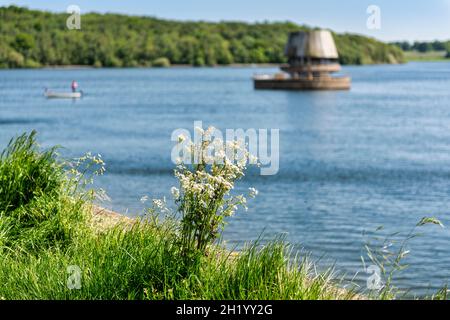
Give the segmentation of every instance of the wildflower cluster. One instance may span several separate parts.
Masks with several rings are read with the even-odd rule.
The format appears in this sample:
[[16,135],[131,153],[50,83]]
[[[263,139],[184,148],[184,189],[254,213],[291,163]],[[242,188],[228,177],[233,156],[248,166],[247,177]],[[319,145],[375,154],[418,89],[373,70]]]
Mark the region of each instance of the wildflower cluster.
[[[96,155],[92,155],[92,153],[88,152],[84,156],[75,159],[71,162],[67,162],[68,169],[69,181],[76,182],[68,184],[75,189],[74,191],[78,190],[80,186],[84,188],[94,183],[94,176],[100,176],[104,174],[106,170],[105,163],[100,154]],[[92,197],[101,200],[110,200],[106,193],[102,188],[97,190],[91,189],[85,194],[89,194]]]
[[[171,192],[177,206],[177,210],[181,215],[181,239],[183,248],[188,252],[200,252],[205,253],[208,245],[215,241],[218,237],[225,224],[224,218],[234,215],[238,208],[242,207],[247,211],[247,198],[243,195],[232,196],[231,192],[234,188],[235,182],[244,176],[248,163],[257,163],[257,159],[246,151],[244,141],[232,141],[224,142],[219,139],[211,139],[215,128],[211,127],[205,131],[196,127],[201,136],[201,141],[188,141],[185,136],[178,136],[179,143],[185,146],[183,158],[179,160],[175,171],[175,175],[179,182],[179,188],[173,187]],[[160,211],[168,211],[165,207],[165,201],[160,200],[159,202],[154,202],[154,207]],[[249,188],[249,196],[253,198],[258,194],[257,189]]]
[[[243,141],[230,141],[225,143],[219,139],[211,140],[211,135],[215,129],[211,127],[203,132],[200,128],[196,128],[202,135],[201,141],[197,143],[190,141],[186,142],[183,136],[179,136],[179,141],[187,145],[190,160],[190,164],[180,162],[175,171],[175,175],[179,181],[180,189],[175,188],[171,190],[182,216],[182,239],[184,248],[205,252],[207,245],[216,240],[224,225],[224,218],[234,215],[240,205],[247,210],[247,201],[244,195],[233,196],[229,193],[233,190],[236,181],[244,176],[248,161],[255,161],[245,149]],[[257,191],[253,188],[250,193],[252,197],[256,196]],[[214,154],[210,151],[214,149]]]
[[[80,178],[85,177],[88,172],[92,173],[92,175],[97,176],[103,175],[106,170],[105,167],[105,163],[102,158],[102,155],[98,154],[99,155],[93,155],[89,152],[83,156],[79,158],[74,159],[74,161],[68,164],[70,168],[69,172],[73,177],[81,182]],[[92,179],[91,179],[87,181],[86,180],[86,184],[91,184]]]

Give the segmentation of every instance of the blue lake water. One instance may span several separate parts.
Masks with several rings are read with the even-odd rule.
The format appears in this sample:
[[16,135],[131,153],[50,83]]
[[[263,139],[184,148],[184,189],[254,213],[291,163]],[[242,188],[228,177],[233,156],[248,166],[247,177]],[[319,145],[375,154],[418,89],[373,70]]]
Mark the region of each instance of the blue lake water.
[[[154,198],[170,195],[169,188],[175,184],[170,154],[173,144],[170,139],[173,130],[179,128],[193,129],[195,119],[220,129],[233,128],[280,128],[280,172],[274,176],[260,176],[253,171],[239,185],[238,192],[254,185],[260,192],[259,197],[249,203],[250,209],[231,219],[223,238],[233,247],[258,238],[263,231],[269,237],[282,233],[287,234],[287,239],[326,261],[334,262],[338,271],[350,278],[358,272],[357,282],[364,287],[367,276],[363,271],[360,257],[364,252],[365,233],[383,224],[382,236],[395,231],[408,232],[423,216],[436,216],[450,228],[450,63],[411,63],[406,65],[346,67],[344,71],[353,77],[353,86],[350,92],[312,92],[254,91],[251,78],[254,73],[277,71],[273,69],[245,68],[222,68],[27,70],[0,71],[0,148],[13,136],[36,128],[42,146],[61,145],[63,154],[68,157],[80,156],[89,151],[102,154],[107,164],[107,173],[97,180],[97,186],[106,189],[112,200],[104,206],[133,215],[144,209],[139,200],[144,195]],[[422,236],[410,242],[409,268],[398,277],[397,285],[411,288],[417,294],[431,293],[446,283],[450,277],[450,236],[448,228],[425,227]],[[43,96],[43,87],[66,90],[75,78],[87,95],[81,100],[46,100]]]

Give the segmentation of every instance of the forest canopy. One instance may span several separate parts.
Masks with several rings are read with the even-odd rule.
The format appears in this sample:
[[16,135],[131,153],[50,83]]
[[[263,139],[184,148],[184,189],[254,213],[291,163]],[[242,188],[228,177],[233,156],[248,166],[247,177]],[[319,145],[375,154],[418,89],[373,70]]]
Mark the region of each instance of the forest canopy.
[[[147,17],[90,13],[81,15],[81,30],[70,30],[65,26],[69,14],[38,11],[15,6],[0,7],[0,68],[27,68],[49,66],[82,65],[100,67],[166,66],[172,64],[184,64],[197,66],[257,63],[285,63],[284,48],[289,32],[310,29],[290,22],[271,22],[255,23],[233,22],[184,22]],[[383,43],[371,38],[349,34],[334,34],[340,57],[341,64],[352,64],[399,63],[404,62],[403,52],[399,47]]]

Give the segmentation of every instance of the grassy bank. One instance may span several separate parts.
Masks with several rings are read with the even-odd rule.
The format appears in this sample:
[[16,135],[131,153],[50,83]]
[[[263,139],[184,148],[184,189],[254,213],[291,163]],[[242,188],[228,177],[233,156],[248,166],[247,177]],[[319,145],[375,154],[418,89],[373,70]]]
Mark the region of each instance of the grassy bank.
[[[103,196],[102,192],[91,189],[92,177],[104,172],[104,164],[100,157],[89,154],[69,162],[60,159],[55,148],[42,151],[36,143],[36,132],[13,139],[0,156],[0,295],[0,299],[131,299],[145,300],[166,299],[270,300],[275,299],[309,300],[332,299],[392,299],[397,297],[398,292],[392,285],[394,274],[408,267],[401,261],[410,252],[406,247],[407,241],[417,236],[416,229],[429,224],[442,225],[434,218],[423,218],[401,242],[377,238],[383,246],[368,247],[372,262],[379,266],[386,281],[381,288],[371,292],[355,292],[343,288],[344,283],[336,278],[332,268],[320,273],[307,256],[297,254],[282,238],[251,243],[238,253],[229,252],[219,239],[224,217],[232,216],[238,206],[246,207],[246,200],[242,195],[232,196],[227,193],[243,173],[245,165],[229,164],[211,165],[209,171],[203,162],[192,171],[180,163],[174,175],[180,180],[180,189],[172,188],[178,215],[173,215],[165,205],[165,200],[154,200],[145,217],[138,219],[131,219],[95,206],[93,202]],[[431,299],[447,299],[447,290],[446,286]],[[250,187],[252,195],[257,195],[257,191]],[[203,141],[204,148],[209,145]]]
[[337,288],[330,272],[318,274],[313,271],[313,265],[302,257],[294,258],[288,246],[282,240],[276,240],[264,245],[250,244],[238,255],[231,254],[218,244],[210,245],[205,255],[193,257],[184,255],[178,220],[172,219],[159,220],[155,217],[134,221],[127,219],[111,219],[110,215],[98,213],[93,207],[94,192],[88,188],[89,174],[102,166],[101,159],[91,156],[78,159],[75,164],[62,161],[57,157],[55,149],[40,150],[35,141],[34,133],[12,141],[2,154],[0,160],[0,271],[0,299],[349,299],[354,297],[353,293]]

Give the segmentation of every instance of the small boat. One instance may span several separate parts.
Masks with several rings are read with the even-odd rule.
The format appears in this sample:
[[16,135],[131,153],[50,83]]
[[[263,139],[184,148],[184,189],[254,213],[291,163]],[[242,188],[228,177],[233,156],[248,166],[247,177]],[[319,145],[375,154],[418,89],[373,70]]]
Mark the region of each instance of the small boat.
[[83,92],[82,91],[76,92],[56,92],[48,90],[45,90],[45,94],[44,92],[45,97],[49,98],[64,99],[79,99],[83,96]]

